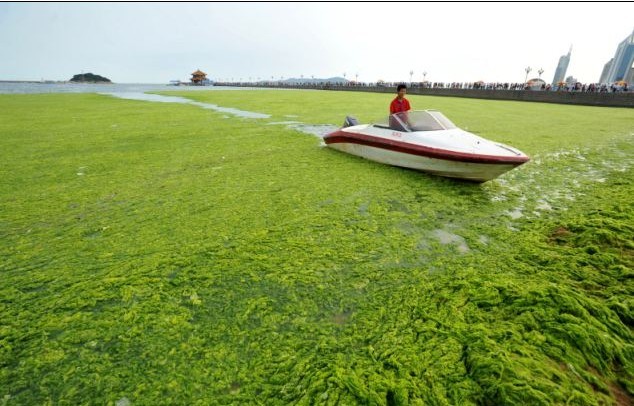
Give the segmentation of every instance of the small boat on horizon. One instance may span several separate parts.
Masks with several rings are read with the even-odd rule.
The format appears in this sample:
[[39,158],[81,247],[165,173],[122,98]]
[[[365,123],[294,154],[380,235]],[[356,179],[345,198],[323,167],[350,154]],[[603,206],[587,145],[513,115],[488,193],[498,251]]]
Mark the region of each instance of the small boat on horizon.
[[391,114],[386,122],[374,124],[359,124],[354,117],[347,117],[343,127],[325,136],[324,141],[328,147],[381,163],[418,170],[445,177],[456,178],[477,182],[487,182],[531,160],[526,154],[510,146],[483,138],[459,128],[438,110],[420,110]]

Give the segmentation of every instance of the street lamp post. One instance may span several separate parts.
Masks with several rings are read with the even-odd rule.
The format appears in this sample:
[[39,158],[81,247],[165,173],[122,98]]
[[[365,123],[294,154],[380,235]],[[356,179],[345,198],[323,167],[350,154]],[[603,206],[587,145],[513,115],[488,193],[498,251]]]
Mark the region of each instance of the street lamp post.
[[412,78],[414,73],[413,70],[410,70],[409,75],[410,73],[410,87],[412,84]]
[[541,75],[542,75],[544,71],[543,68],[541,68],[538,70],[539,78],[540,79],[541,79]]
[[531,67],[526,67],[525,69],[526,75],[524,83],[526,84],[527,82],[528,74],[532,71]]
[[355,76],[355,83],[358,83],[358,73],[356,73]]

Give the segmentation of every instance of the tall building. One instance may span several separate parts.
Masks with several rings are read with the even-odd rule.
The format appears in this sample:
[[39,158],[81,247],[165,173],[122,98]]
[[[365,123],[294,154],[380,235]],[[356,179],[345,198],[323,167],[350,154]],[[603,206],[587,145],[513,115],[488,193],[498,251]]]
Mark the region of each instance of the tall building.
[[553,86],[555,86],[559,83],[564,81],[565,76],[570,60],[572,44],[567,55],[562,55],[559,60],[554,76],[552,83]]
[[605,64],[600,77],[599,83],[607,83],[607,80],[608,74],[610,70],[614,60],[614,58],[612,58]]
[[623,80],[626,82],[630,85],[634,86],[634,67],[630,68],[629,75]]
[[633,32],[618,45],[614,58],[604,80],[602,80],[602,83],[613,83],[619,81],[626,80],[629,76],[631,70],[634,63],[634,29]]

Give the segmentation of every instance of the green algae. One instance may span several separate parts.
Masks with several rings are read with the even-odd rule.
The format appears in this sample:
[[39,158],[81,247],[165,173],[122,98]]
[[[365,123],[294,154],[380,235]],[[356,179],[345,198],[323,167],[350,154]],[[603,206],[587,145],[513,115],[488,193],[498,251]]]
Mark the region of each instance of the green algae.
[[190,106],[120,100],[98,95],[1,96],[0,225],[0,397],[7,404],[115,403],[123,398],[134,404],[288,404],[609,404],[632,399],[634,370],[632,333],[633,261],[633,111],[627,110],[412,96],[413,105],[439,108],[463,127],[525,150],[534,160],[494,181],[478,186],[378,164],[320,147],[318,140],[281,125],[263,125],[295,114],[304,123],[336,124],[348,113],[371,118],[387,106],[387,95],[289,91],[215,92],[181,94],[204,102],[272,114],[270,120],[224,119],[222,114]]

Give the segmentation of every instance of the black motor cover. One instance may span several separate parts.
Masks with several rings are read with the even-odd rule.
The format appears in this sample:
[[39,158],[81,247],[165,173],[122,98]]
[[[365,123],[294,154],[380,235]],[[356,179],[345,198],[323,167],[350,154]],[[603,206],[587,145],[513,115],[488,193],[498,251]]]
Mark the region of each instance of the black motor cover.
[[355,126],[359,124],[357,119],[355,117],[351,116],[346,116],[343,126],[343,128],[353,126]]

